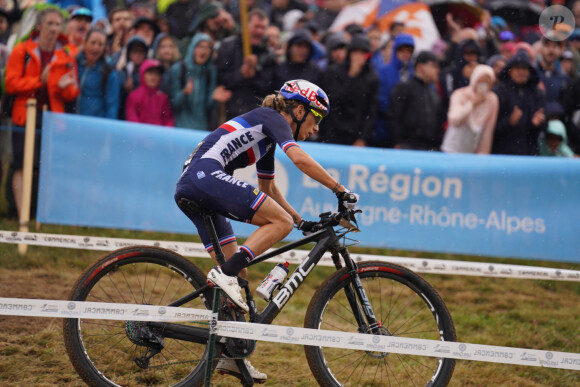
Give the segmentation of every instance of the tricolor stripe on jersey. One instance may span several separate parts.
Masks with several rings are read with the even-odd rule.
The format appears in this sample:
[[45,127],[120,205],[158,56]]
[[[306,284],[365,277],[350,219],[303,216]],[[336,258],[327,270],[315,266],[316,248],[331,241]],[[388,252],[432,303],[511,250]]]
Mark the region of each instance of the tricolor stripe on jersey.
[[[235,235],[229,235],[219,239],[219,242],[220,246],[223,246],[233,242],[236,242],[236,238]],[[207,252],[210,253],[215,250],[214,249],[213,244],[210,243],[204,246]]]
[[244,251],[250,256],[251,260],[253,260],[255,259],[255,255],[253,251],[248,247],[246,245],[242,245],[239,249]]
[[261,179],[267,179],[269,180],[274,179],[275,175],[275,172],[273,171],[268,171],[258,170],[257,168],[257,177]]
[[252,209],[257,211],[257,210],[261,205],[266,198],[268,196],[262,192],[260,192],[257,197],[254,201],[251,206]]
[[294,146],[298,146],[298,144],[294,141],[287,141],[281,144],[281,146],[283,151],[286,152],[287,152],[288,149]]

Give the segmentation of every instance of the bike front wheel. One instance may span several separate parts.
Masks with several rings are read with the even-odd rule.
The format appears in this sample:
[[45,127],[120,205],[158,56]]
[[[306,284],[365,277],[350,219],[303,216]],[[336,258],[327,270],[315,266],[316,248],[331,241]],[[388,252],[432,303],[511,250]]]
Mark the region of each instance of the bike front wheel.
[[[146,322],[86,319],[64,319],[63,329],[65,345],[69,357],[77,372],[89,386],[141,386],[145,385],[184,386],[194,386],[203,384],[207,354],[207,347],[203,340],[193,341],[189,338],[171,337],[168,333],[169,325],[161,323],[151,324]],[[172,251],[150,246],[135,246],[114,251],[85,270],[74,286],[70,296],[71,301],[80,301],[149,305],[168,305],[202,287],[206,282],[206,277],[195,265]],[[212,290],[208,289],[197,298],[187,303],[187,307],[211,310]],[[207,320],[179,325],[208,329]],[[221,345],[217,343],[216,354],[221,353]]]
[[[380,330],[383,335],[446,341],[456,341],[455,329],[450,315],[443,301],[436,291],[419,275],[399,265],[376,261],[370,261],[358,264],[358,274],[374,313],[381,326]],[[446,386],[451,378],[455,363],[454,359],[438,358],[365,350],[358,350],[324,347],[305,346],[305,351],[310,368],[319,384],[323,386],[379,386],[386,385],[409,386]],[[306,328],[362,333],[356,319],[346,294],[345,288],[352,287],[351,277],[344,267],[324,282],[314,296],[309,306],[304,323]],[[363,309],[357,299],[358,309]],[[445,350],[443,342],[440,349]],[[350,340],[357,340],[354,336]]]

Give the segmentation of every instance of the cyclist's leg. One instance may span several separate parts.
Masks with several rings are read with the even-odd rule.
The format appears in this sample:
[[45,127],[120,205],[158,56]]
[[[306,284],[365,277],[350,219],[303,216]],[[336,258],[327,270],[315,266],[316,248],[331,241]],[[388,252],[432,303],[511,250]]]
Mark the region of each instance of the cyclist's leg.
[[255,231],[251,235],[246,241],[245,245],[251,248],[253,252],[257,255],[261,254],[288,235],[293,230],[293,221],[290,215],[275,201],[271,198],[267,197],[263,204],[253,216],[251,223],[260,227]]
[[[215,210],[214,223],[219,237],[228,234],[218,232],[219,225],[215,223],[217,218],[221,221],[227,218],[254,224],[260,227],[250,236],[247,242],[222,266],[223,274],[230,276],[237,276],[256,255],[262,253],[289,234],[293,225],[292,219],[279,204],[258,189],[229,175],[222,170],[216,168],[216,162],[200,162],[191,165],[182,176],[178,184],[176,195],[176,201],[181,197],[185,197],[211,209]],[[207,244],[203,236],[206,227],[197,219],[193,219],[207,248]],[[227,257],[232,251],[228,249]],[[231,227],[228,220],[227,225]]]
[[223,273],[229,276],[237,276],[257,255],[261,254],[288,235],[292,231],[293,223],[291,216],[276,202],[272,199],[264,195],[265,199],[252,217],[250,223],[260,226],[257,230],[252,233],[245,243],[221,268]]

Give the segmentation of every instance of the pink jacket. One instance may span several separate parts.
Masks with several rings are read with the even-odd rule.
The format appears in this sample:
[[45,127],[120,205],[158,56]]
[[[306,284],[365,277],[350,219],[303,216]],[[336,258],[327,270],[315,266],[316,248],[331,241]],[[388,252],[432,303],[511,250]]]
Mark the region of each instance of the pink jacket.
[[161,65],[159,61],[152,59],[148,59],[140,66],[140,86],[129,94],[126,104],[126,121],[174,127],[174,118],[170,103],[169,97],[158,88],[154,89],[147,87],[145,83],[145,71],[153,67],[160,67]]
[[[491,89],[492,85],[495,80],[495,75],[492,68],[486,65],[477,65],[471,75],[469,85],[454,91],[451,96],[448,114],[448,121],[449,125],[445,134],[441,148],[442,151],[450,153],[469,153],[490,154],[492,143],[499,108],[499,101],[497,96]],[[490,89],[478,96],[477,85],[481,82],[486,83]]]

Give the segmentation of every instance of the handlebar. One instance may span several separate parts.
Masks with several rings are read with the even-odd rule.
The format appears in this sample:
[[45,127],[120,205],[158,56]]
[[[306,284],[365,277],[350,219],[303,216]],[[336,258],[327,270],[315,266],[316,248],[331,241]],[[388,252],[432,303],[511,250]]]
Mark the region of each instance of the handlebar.
[[327,226],[334,227],[339,225],[347,228],[353,231],[358,230],[358,225],[355,216],[358,213],[362,213],[362,211],[357,209],[357,210],[340,209],[337,213],[328,212],[320,213],[320,221],[317,225],[313,227],[313,232],[318,231]]

